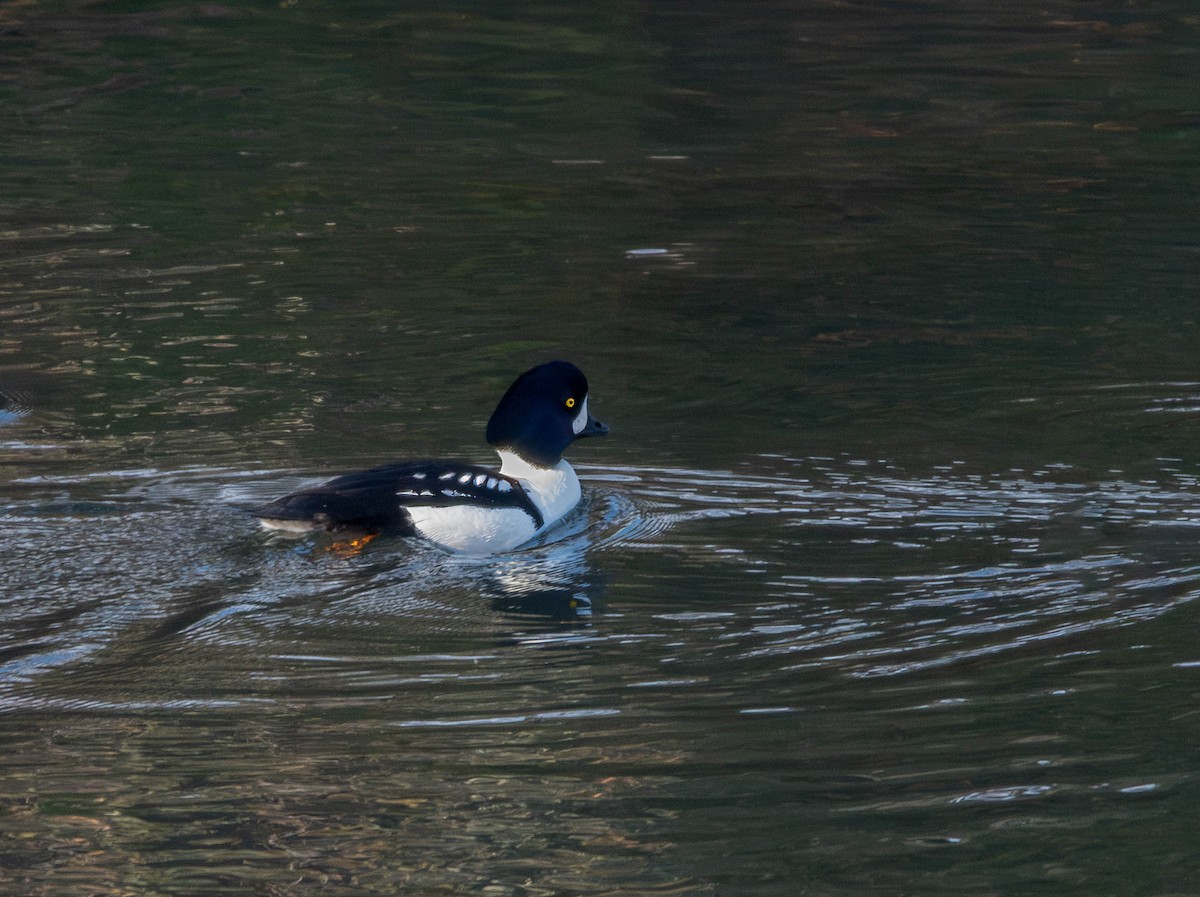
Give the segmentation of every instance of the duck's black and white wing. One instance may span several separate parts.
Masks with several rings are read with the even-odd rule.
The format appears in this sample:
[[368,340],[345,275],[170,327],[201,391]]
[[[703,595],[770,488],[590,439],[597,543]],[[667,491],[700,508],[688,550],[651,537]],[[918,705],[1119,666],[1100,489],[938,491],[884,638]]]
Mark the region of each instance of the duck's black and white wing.
[[514,509],[529,515],[535,531],[543,525],[542,515],[518,481],[487,468],[470,465],[439,462],[411,462],[381,466],[337,477],[317,486],[296,491],[266,504],[247,509],[268,528],[297,531],[318,530],[351,530],[374,531],[393,527],[412,531],[412,520],[409,509],[471,506],[483,509]]

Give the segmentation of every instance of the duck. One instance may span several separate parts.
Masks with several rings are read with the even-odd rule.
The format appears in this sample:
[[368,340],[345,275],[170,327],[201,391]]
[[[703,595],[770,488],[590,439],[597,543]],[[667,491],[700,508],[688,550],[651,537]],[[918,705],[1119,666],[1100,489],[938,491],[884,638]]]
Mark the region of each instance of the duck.
[[265,504],[247,509],[265,529],[290,533],[333,532],[372,536],[388,530],[420,538],[455,554],[492,554],[514,550],[547,532],[578,504],[582,496],[578,475],[562,455],[578,439],[606,435],[610,428],[590,414],[588,381],[582,371],[570,362],[554,359],[523,372],[501,397],[486,426],[486,440],[499,456],[499,468],[447,460],[421,460],[392,463],[342,475],[321,484],[292,492]]

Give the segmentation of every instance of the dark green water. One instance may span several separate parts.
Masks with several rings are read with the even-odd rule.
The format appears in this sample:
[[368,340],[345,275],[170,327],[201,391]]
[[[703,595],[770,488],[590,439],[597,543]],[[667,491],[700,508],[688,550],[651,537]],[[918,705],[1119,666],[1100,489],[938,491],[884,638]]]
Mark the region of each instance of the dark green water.
[[[0,894],[21,895],[483,894],[487,895],[1200,894],[1194,827],[1200,767],[1200,393],[1196,285],[1200,262],[1200,14],[1187,2],[982,5],[969,2],[502,4],[22,2],[0,6]],[[402,457],[489,458],[481,433],[496,397],[519,370],[552,356],[576,360],[592,380],[592,407],[614,433],[574,449],[586,503],[545,545],[480,562],[385,538],[356,555],[263,535],[234,508],[330,473]]]

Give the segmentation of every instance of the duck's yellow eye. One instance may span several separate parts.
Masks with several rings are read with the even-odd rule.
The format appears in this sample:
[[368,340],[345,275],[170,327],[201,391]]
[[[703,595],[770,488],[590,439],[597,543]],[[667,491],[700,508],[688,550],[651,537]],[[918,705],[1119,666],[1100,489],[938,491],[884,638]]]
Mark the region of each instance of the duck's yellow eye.
[[565,404],[568,409],[574,408],[576,404],[575,398],[571,397],[567,398]]

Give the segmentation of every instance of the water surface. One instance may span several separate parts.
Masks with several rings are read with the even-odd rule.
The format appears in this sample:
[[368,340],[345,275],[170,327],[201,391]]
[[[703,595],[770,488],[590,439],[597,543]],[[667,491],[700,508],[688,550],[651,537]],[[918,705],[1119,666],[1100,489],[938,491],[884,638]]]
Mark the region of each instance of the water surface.
[[[200,4],[59,1],[10,5],[0,19],[0,405],[0,883],[9,894],[603,894],[1192,893],[1200,877],[1190,824],[1195,808],[1200,385],[1195,366],[1200,19],[1182,2],[980,10],[970,3],[641,3],[616,7],[451,5],[427,12],[371,3]],[[481,561],[386,537],[361,547],[263,534],[237,508],[346,469],[410,455],[488,460],[481,432],[499,392],[527,365],[559,355],[581,364],[612,435],[574,448],[586,501],[549,539],[527,550]]]

